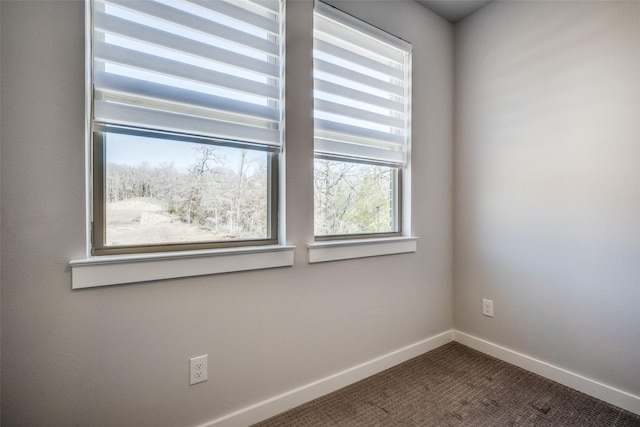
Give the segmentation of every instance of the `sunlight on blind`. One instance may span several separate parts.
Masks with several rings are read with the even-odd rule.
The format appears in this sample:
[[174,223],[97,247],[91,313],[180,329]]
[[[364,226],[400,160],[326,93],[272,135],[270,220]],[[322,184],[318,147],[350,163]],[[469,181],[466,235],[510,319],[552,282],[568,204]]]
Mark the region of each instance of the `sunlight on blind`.
[[314,114],[315,129],[314,146],[316,155],[327,158],[364,160],[393,165],[404,165],[409,142],[411,45],[317,0],[314,12]]
[[95,0],[94,5],[94,27],[93,42],[94,122],[100,125],[152,129],[276,147],[281,145],[282,95],[282,3],[277,0],[258,1],[244,0],[225,1],[173,0],[130,1],[124,0]]

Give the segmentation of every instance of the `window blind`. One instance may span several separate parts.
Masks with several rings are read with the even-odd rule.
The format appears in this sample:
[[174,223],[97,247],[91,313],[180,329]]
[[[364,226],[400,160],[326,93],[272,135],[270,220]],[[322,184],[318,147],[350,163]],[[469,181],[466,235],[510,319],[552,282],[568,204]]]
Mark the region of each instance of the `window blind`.
[[406,164],[409,142],[411,45],[406,42],[317,0],[314,11],[314,149],[317,158],[348,159],[402,166]]
[[190,135],[277,150],[281,143],[283,112],[282,103],[283,47],[283,2],[278,0],[235,0],[231,1],[183,0],[94,0],[93,5],[93,113],[94,125],[114,131],[119,129],[152,130]]

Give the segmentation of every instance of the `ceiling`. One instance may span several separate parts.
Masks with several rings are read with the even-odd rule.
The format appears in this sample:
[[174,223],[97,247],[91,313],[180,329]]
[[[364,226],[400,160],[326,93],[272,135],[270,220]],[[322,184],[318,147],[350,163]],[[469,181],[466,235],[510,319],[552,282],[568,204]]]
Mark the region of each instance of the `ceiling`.
[[475,12],[492,1],[493,0],[417,0],[417,2],[424,6],[445,19],[452,23],[456,23],[467,16]]

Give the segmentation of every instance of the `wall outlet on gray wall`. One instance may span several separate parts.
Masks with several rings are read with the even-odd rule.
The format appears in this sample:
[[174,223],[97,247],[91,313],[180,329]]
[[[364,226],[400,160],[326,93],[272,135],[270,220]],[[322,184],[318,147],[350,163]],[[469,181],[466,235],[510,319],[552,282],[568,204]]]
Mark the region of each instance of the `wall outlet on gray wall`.
[[202,382],[206,381],[208,377],[208,355],[204,355],[196,357],[190,359],[190,385],[193,385]]
[[493,317],[494,317],[493,300],[486,299],[482,299],[482,314],[486,316]]

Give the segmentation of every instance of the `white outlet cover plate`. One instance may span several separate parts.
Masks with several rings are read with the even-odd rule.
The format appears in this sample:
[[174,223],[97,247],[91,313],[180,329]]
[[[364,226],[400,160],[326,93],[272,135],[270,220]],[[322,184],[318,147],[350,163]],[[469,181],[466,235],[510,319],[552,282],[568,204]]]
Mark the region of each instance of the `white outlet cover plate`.
[[494,317],[493,304],[493,300],[486,299],[482,299],[482,311],[483,315],[491,317]]
[[204,355],[196,357],[190,359],[190,385],[192,385],[206,381],[208,378],[208,355]]

